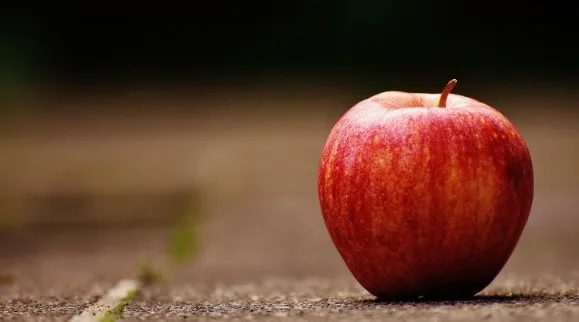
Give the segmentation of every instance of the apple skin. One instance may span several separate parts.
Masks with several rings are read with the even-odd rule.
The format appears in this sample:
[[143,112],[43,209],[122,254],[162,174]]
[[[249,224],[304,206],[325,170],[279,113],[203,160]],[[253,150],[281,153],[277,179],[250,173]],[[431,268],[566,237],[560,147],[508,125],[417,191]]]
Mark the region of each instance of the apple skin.
[[340,118],[331,131],[322,152],[318,175],[318,195],[324,222],[331,239],[354,278],[371,294],[383,300],[409,300],[421,298],[454,299],[474,296],[488,286],[503,268],[516,246],[528,219],[533,201],[534,177],[531,157],[526,144],[517,128],[502,114],[486,104],[465,96],[448,94],[445,107],[436,106],[441,94],[413,93],[394,91],[383,92],[360,102],[351,108]]

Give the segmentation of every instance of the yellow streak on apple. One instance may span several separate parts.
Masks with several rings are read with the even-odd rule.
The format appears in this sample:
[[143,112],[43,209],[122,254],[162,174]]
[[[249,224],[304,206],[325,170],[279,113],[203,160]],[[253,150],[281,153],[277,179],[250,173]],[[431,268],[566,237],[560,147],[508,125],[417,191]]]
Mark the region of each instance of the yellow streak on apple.
[[[338,152],[339,145],[339,141],[338,139],[334,139],[329,159],[329,164],[334,164],[334,160],[336,155]],[[331,187],[333,183],[333,180],[331,175],[332,173],[332,167],[327,167],[326,170],[325,174],[326,182],[327,187]],[[331,202],[333,202],[333,197],[330,193],[329,200]]]

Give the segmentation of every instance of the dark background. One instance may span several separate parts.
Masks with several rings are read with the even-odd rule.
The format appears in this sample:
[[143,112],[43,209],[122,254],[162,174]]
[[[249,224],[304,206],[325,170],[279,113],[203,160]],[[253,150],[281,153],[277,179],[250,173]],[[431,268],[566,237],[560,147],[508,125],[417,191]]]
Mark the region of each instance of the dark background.
[[467,2],[463,1],[339,1],[264,1],[226,2],[212,1],[184,6],[154,4],[133,6],[107,5],[29,7],[26,11],[5,7],[0,14],[0,68],[4,83],[48,83],[53,86],[76,87],[86,85],[125,86],[229,83],[310,77],[350,81],[375,89],[396,86],[413,85],[422,90],[424,81],[457,78],[466,84],[499,78],[505,82],[515,82],[519,79],[545,81],[559,80],[564,82],[575,79],[579,63],[575,32],[579,15],[578,5],[571,1],[536,2],[506,1]]

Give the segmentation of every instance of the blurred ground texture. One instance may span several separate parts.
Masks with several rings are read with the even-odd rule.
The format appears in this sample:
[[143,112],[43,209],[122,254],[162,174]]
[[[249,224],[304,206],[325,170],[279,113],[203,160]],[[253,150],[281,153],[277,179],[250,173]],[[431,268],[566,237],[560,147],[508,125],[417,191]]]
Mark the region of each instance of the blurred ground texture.
[[[519,127],[531,149],[536,173],[536,197],[528,226],[509,263],[480,299],[456,303],[377,303],[354,282],[328,238],[319,211],[316,190],[317,161],[326,136],[338,116],[362,97],[340,92],[308,89],[295,92],[274,91],[252,95],[242,92],[193,96],[129,95],[110,100],[80,97],[62,103],[69,110],[64,114],[45,114],[4,130],[0,139],[0,230],[0,273],[10,274],[13,281],[0,284],[0,318],[5,320],[64,321],[86,308],[120,279],[134,276],[142,259],[160,267],[168,255],[166,246],[171,224],[201,189],[204,221],[201,238],[201,251],[195,261],[175,273],[168,283],[147,288],[125,311],[124,320],[240,319],[270,320],[286,317],[306,321],[338,320],[357,321],[382,319],[428,321],[480,320],[505,321],[574,321],[579,319],[579,207],[579,172],[576,165],[579,154],[579,113],[574,106],[576,99],[553,92],[524,90],[478,97],[501,110]],[[185,113],[183,107],[194,104],[210,107],[199,113]],[[160,113],[135,112],[142,106],[164,106]],[[130,104],[134,109],[115,110],[115,106]],[[99,113],[98,105],[113,107]]]

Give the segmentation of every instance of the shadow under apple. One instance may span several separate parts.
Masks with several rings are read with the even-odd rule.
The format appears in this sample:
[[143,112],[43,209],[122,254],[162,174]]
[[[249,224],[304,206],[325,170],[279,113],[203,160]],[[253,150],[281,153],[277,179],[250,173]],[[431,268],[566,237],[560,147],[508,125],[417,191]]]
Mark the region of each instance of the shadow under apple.
[[539,303],[548,303],[571,302],[579,304],[579,294],[569,292],[557,294],[547,294],[540,292],[524,294],[499,295],[489,294],[461,297],[440,297],[430,298],[424,297],[408,299],[392,300],[377,298],[361,300],[360,302],[369,306],[375,306],[398,305],[413,306],[418,305],[423,306],[434,305],[439,306],[443,305],[450,306],[462,306],[466,305],[471,306],[480,305],[503,304],[510,304],[527,305]]

